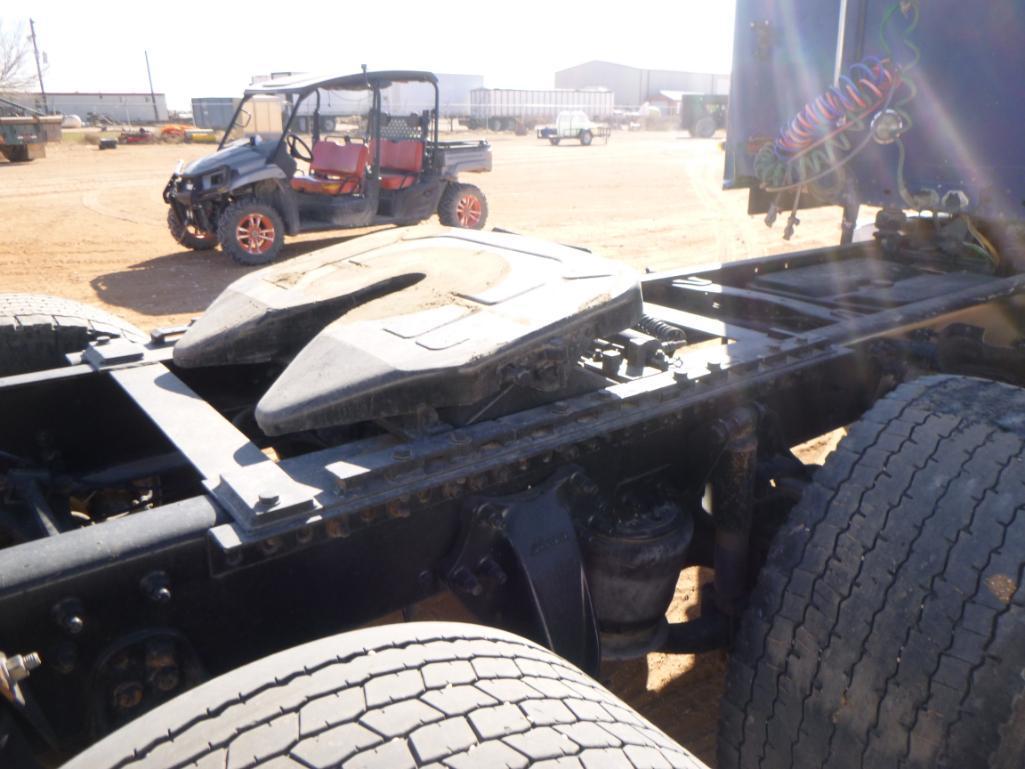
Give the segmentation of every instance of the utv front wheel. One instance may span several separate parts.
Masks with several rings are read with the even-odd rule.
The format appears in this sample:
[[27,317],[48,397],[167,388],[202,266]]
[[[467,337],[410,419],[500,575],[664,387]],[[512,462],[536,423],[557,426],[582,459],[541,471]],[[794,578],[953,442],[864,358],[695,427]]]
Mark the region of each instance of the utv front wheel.
[[1022,724],[1025,708],[1025,390],[980,379],[937,376],[903,385],[865,414],[822,467],[776,538],[744,617],[731,661],[721,712],[718,765],[723,769],[753,766],[769,769],[1023,766]]
[[444,192],[438,209],[439,219],[443,225],[462,228],[479,230],[483,228],[487,218],[488,210],[487,202],[481,190],[474,185],[466,184],[450,184]]
[[230,204],[221,216],[217,234],[220,245],[237,263],[249,266],[264,265],[278,257],[283,246],[284,234],[284,223],[278,212],[271,206],[253,199],[246,199]]
[[184,247],[199,251],[212,249],[216,247],[218,241],[216,235],[199,229],[194,225],[182,221],[173,207],[168,209],[167,223],[170,232],[175,241]]

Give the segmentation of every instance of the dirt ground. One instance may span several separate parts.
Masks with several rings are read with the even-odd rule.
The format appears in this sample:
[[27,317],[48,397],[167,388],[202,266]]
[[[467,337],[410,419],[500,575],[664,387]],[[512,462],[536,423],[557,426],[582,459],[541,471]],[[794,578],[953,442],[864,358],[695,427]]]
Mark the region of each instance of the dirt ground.
[[[839,210],[804,211],[796,236],[788,243],[782,239],[783,218],[774,230],[746,214],[746,193],[720,190],[724,157],[718,140],[693,140],[678,132],[618,133],[605,145],[579,146],[571,142],[555,147],[531,137],[493,136],[494,172],[466,178],[484,189],[491,210],[487,225],[585,247],[642,269],[658,270],[768,255],[836,243],[839,236]],[[146,329],[182,323],[199,314],[227,284],[246,273],[220,252],[196,253],[179,248],[167,232],[162,190],[179,157],[189,161],[211,152],[210,146],[183,145],[126,146],[102,152],[87,144],[49,145],[47,159],[16,165],[0,161],[0,208],[5,236],[0,240],[0,291],[42,292],[102,305]],[[713,763],[717,709],[726,657],[716,653],[697,656],[649,655],[647,660],[607,666],[606,681],[644,714],[709,763]],[[676,621],[695,611],[699,583],[708,576],[693,568],[682,575],[669,616]],[[285,248],[285,258],[367,231],[298,237]],[[456,611],[442,599],[423,609],[431,617]],[[820,445],[811,452],[820,456],[826,449]]]

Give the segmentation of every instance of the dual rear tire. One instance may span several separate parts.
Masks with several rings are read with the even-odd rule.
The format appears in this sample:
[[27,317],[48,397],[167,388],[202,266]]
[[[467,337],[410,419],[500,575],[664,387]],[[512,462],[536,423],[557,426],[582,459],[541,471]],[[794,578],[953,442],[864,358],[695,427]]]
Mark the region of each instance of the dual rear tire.
[[943,375],[905,384],[870,410],[831,455],[777,536],[746,613],[732,654],[720,720],[719,767],[758,767],[765,769],[828,767],[1022,767],[1025,762],[1025,530],[1025,390],[985,380]]

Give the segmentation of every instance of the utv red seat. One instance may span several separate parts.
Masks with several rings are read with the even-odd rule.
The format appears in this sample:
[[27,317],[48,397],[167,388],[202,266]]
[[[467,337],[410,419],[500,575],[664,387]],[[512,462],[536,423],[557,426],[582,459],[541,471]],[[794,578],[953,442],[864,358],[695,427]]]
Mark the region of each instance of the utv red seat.
[[406,188],[416,183],[423,169],[424,149],[424,142],[413,140],[398,141],[382,139],[380,149],[380,160],[381,188],[387,190],[397,190]]
[[364,176],[369,156],[369,147],[364,144],[347,144],[341,145],[328,141],[318,141],[313,148],[309,175],[294,177],[291,182],[292,188],[301,192],[329,195],[349,194],[357,191]]

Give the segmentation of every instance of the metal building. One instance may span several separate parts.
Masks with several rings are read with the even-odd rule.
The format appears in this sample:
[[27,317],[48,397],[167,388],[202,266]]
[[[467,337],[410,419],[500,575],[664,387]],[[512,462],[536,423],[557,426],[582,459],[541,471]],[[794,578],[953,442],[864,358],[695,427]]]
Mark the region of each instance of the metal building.
[[[156,115],[154,111],[154,98],[148,93],[56,93],[46,92],[47,111],[52,114],[78,115],[84,119],[89,113],[109,117],[112,121],[120,123],[141,123],[164,122],[168,120],[168,112],[164,93],[155,93]],[[42,94],[36,93],[19,94],[19,101],[38,110],[43,111]]]
[[191,98],[194,125],[198,128],[211,129],[222,131],[226,129],[232,120],[242,99],[235,97],[203,97],[201,98]]
[[729,91],[730,76],[726,74],[689,72],[665,70],[642,69],[610,62],[594,60],[555,73],[555,84],[557,88],[604,88],[614,92],[616,108],[635,109],[642,104],[660,98],[661,91],[680,91],[684,92],[727,95]]

